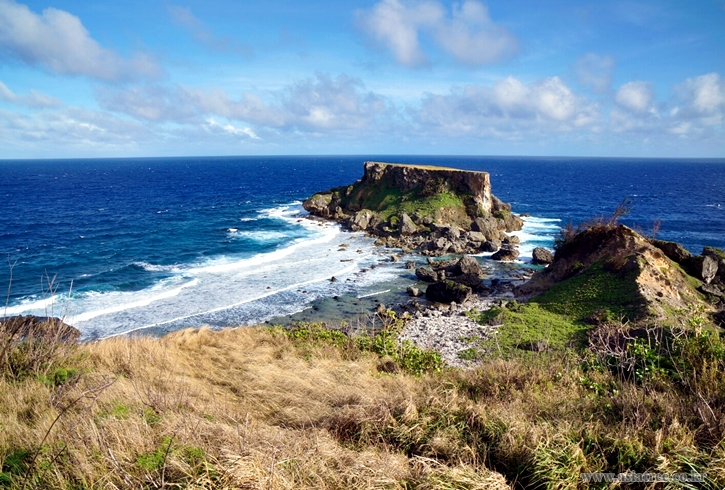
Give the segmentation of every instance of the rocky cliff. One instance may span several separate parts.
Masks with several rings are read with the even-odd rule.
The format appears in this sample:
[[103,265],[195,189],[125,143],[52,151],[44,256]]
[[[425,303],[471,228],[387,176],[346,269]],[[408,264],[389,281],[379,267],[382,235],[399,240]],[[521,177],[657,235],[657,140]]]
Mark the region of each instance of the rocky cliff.
[[485,251],[495,251],[501,248],[513,251],[505,257],[515,257],[516,237],[509,237],[505,233],[521,229],[523,221],[511,213],[511,207],[497,199],[491,192],[490,176],[487,172],[469,171],[444,167],[395,164],[379,162],[365,162],[363,178],[353,184],[315,194],[303,203],[304,208],[313,215],[338,221],[353,231],[364,231],[380,238],[380,244],[418,250],[433,255],[448,253],[475,253]]
[[552,264],[535,274],[530,280],[517,289],[517,294],[524,297],[533,297],[531,301],[560,309],[562,313],[595,322],[611,319],[642,320],[666,324],[681,322],[683,318],[688,320],[712,318],[715,324],[723,324],[723,315],[718,312],[724,309],[723,290],[725,283],[725,271],[718,272],[720,258],[725,267],[725,254],[716,249],[706,249],[702,256],[693,256],[678,244],[649,239],[622,225],[596,225],[583,230],[559,244]]

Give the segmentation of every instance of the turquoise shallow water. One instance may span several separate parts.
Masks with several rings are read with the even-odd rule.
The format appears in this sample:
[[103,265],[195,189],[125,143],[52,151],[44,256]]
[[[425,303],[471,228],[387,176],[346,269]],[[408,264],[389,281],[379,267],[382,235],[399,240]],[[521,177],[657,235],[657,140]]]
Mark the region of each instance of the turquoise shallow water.
[[532,215],[521,235],[524,259],[535,245],[550,246],[559,226],[610,212],[627,196],[635,206],[623,222],[648,232],[655,220],[661,221],[659,237],[680,242],[697,254],[705,244],[725,247],[725,160],[714,161],[401,156],[374,155],[349,157],[255,157],[0,161],[0,252],[6,260],[0,271],[0,286],[10,286],[5,314],[51,314],[64,316],[90,339],[133,331],[162,332],[190,326],[247,325],[310,308],[314,301],[344,295],[355,298],[409,283],[410,278],[402,263],[393,263],[364,236],[341,232],[337,226],[305,220],[300,201],[317,191],[352,182],[362,176],[362,162],[369,160],[436,164],[490,172],[494,194],[513,205],[514,212]]

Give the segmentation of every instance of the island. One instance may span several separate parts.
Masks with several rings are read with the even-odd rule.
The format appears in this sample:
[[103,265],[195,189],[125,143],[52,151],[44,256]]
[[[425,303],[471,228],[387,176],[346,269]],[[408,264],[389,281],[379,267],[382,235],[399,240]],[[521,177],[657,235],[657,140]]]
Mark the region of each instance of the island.
[[303,206],[311,215],[336,221],[353,231],[363,231],[378,238],[378,244],[409,250],[417,250],[424,254],[437,256],[449,253],[461,254],[466,253],[495,252],[502,248],[510,251],[505,258],[510,261],[518,254],[513,251],[517,241],[506,233],[522,229],[523,221],[511,212],[511,206],[495,197],[491,191],[490,175],[486,172],[462,170],[437,166],[398,164],[368,161],[364,163],[364,176],[355,183],[315,194],[303,202]]

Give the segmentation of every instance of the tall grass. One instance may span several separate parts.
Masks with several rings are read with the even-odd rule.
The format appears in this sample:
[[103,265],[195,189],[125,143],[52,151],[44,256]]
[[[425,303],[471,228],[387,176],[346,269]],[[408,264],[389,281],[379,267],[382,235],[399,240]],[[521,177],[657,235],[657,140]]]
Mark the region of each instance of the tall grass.
[[[474,370],[423,368],[406,358],[405,350],[383,339],[362,339],[311,326],[294,329],[185,330],[157,339],[138,337],[109,339],[87,344],[65,343],[52,353],[51,365],[72,367],[76,375],[50,382],[45,368],[17,376],[7,368],[0,379],[0,488],[244,488],[275,489],[310,488],[474,489],[495,488],[607,488],[580,480],[583,472],[699,472],[708,476],[704,488],[725,487],[725,345],[716,335],[704,332],[652,331],[650,336],[612,324],[610,334],[591,335],[587,349],[564,349],[489,356]],[[22,341],[10,349],[22,352]],[[647,488],[665,488],[666,484],[652,484]]]

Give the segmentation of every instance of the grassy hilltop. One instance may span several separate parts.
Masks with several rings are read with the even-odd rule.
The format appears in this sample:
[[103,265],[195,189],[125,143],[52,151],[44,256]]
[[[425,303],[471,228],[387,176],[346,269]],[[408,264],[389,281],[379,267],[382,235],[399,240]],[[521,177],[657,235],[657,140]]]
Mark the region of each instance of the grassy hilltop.
[[725,347],[714,311],[722,307],[721,251],[695,257],[611,223],[596,224],[563,236],[553,264],[529,283],[530,302],[506,302],[486,312],[468,312],[480,321],[500,325],[497,337],[463,355],[480,361],[475,370],[445,368],[438,355],[395,340],[403,323],[391,313],[381,315],[388,327],[376,335],[355,335],[306,324],[293,329],[259,328],[185,330],[159,338],[114,338],[79,345],[64,327],[17,329],[11,321],[3,323],[0,344],[0,488],[139,488],[358,489],[619,488],[614,483],[584,482],[582,474],[624,472],[701,475],[702,482],[632,484],[633,488],[725,488]]

